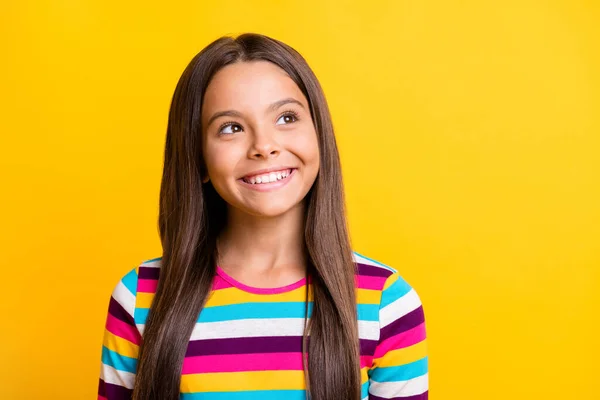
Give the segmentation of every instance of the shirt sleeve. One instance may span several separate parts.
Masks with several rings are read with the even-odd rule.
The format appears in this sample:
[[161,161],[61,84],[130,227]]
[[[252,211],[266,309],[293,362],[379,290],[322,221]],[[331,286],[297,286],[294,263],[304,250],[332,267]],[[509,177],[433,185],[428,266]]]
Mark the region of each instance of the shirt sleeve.
[[428,400],[428,361],[425,323],[423,309],[419,295],[395,272],[387,278],[382,293],[379,311],[380,337],[374,354],[373,363],[369,373],[369,400]]
[[98,394],[98,400],[130,400],[132,396],[141,336],[135,324],[134,315],[136,301],[137,283],[137,270],[134,269],[121,279],[113,290],[109,303],[107,319],[104,331]]

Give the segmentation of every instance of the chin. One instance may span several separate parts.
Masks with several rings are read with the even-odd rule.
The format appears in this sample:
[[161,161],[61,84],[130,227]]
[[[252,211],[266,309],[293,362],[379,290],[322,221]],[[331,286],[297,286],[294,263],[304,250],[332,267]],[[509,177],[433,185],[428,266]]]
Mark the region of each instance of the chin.
[[240,209],[248,214],[260,217],[277,217],[293,211],[298,210],[302,206],[302,202],[299,203],[286,201],[279,202],[273,202],[269,203],[265,202],[261,204],[255,204],[247,205]]
[[295,208],[294,206],[268,206],[263,207],[258,207],[248,210],[249,214],[262,217],[277,217],[285,214],[289,212]]

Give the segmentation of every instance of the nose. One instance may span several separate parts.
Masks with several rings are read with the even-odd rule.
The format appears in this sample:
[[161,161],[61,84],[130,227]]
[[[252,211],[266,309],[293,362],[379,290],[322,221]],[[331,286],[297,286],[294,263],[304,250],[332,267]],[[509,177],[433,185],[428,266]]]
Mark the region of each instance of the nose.
[[269,159],[278,156],[281,151],[280,145],[279,144],[274,136],[274,133],[264,129],[262,130],[254,130],[252,137],[252,141],[249,148],[248,157],[252,159]]

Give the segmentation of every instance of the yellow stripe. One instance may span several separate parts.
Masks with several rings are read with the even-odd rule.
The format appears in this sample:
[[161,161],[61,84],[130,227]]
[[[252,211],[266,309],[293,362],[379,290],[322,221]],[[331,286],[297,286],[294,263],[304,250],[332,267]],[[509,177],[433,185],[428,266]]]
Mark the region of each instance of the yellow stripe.
[[[305,287],[301,287],[292,291],[276,294],[257,294],[246,292],[234,287],[211,291],[205,307],[219,306],[252,302],[262,303],[275,302],[304,302],[305,298]],[[357,289],[357,304],[379,304],[381,296],[381,291],[377,290],[361,289]],[[136,298],[136,308],[150,308],[155,293],[150,293],[138,292]],[[312,300],[312,293],[310,293],[309,300]]]
[[377,290],[361,289],[357,289],[357,304],[380,304],[381,298],[381,291]]
[[408,347],[387,352],[385,355],[373,361],[373,367],[387,367],[405,365],[422,359],[427,356],[427,341],[426,339],[418,343]]
[[181,393],[206,392],[227,392],[257,390],[300,390],[305,389],[304,372],[301,370],[297,371],[255,371],[233,372],[206,373],[181,375]]
[[[210,373],[181,375],[181,393],[221,391],[226,392],[250,390],[305,390],[305,386],[304,375],[303,371],[250,371],[246,372],[232,372]],[[368,379],[368,367],[361,368],[361,384],[367,383]]]
[[261,303],[270,302],[304,302],[306,294],[304,286],[292,291],[275,294],[257,294],[246,292],[234,287],[230,288],[222,289],[211,292],[208,300],[206,306],[219,306],[251,302]]
[[121,355],[129,357],[137,358],[139,351],[139,347],[125,339],[124,339],[113,334],[107,330],[105,331],[103,342],[104,346],[111,350],[116,352]]
[[368,372],[369,368],[367,367],[363,367],[361,370],[361,384],[362,384],[366,383],[369,379]]
[[398,274],[394,273],[388,277],[384,285],[383,290],[385,290],[398,280],[399,276]]
[[136,298],[136,308],[150,308],[152,301],[154,297],[154,293],[150,293],[138,292]]

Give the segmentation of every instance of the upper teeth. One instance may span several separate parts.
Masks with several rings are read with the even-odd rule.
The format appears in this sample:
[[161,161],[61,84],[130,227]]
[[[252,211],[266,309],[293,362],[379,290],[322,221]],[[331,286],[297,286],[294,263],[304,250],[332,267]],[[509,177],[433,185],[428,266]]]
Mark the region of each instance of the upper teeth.
[[291,170],[287,169],[289,170],[276,171],[266,174],[259,175],[253,176],[249,178],[243,178],[243,180],[252,184],[268,183],[277,181],[286,178],[290,174]]

